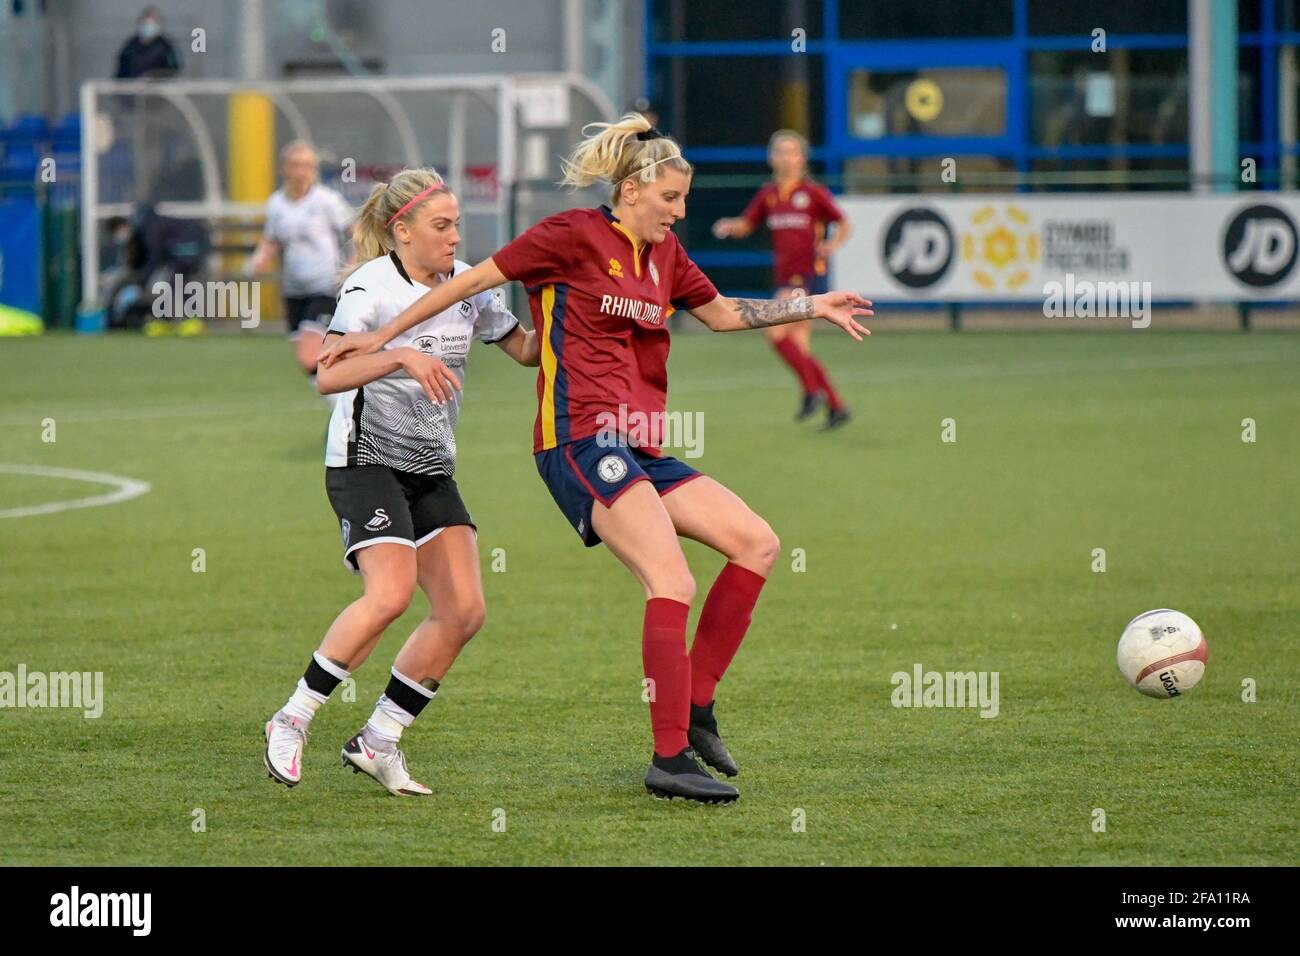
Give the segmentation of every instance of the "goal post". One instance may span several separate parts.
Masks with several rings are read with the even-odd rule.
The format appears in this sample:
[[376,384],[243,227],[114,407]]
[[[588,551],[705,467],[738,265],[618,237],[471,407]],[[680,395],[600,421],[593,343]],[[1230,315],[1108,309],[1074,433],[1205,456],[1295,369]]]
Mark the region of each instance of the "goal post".
[[[374,185],[402,167],[436,166],[460,198],[463,220],[462,259],[485,257],[509,239],[514,189],[522,174],[529,179],[558,178],[558,159],[578,138],[585,123],[616,118],[614,106],[600,88],[579,74],[541,74],[314,78],[255,83],[232,80],[94,80],[81,87],[82,141],[81,265],[83,294],[88,301],[98,298],[103,221],[149,205],[162,215],[205,220],[215,228],[229,228],[247,234],[262,222],[265,199],[235,198],[248,189],[232,189],[232,157],[247,149],[275,152],[295,138],[311,142],[322,155],[322,182],[338,190],[356,208]],[[230,121],[231,106],[252,94],[270,103],[275,142],[239,142],[239,124]]]

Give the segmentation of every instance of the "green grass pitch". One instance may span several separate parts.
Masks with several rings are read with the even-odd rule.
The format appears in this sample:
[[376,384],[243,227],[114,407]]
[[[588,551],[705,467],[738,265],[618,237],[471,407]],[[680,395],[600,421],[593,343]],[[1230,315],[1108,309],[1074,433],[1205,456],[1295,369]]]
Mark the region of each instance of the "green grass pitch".
[[[549,498],[530,457],[534,377],[483,346],[472,353],[457,478],[479,527],[489,618],[405,743],[411,767],[436,796],[401,801],[339,767],[338,748],[368,715],[397,649],[424,610],[421,594],[357,675],[356,701],[330,700],[314,724],[299,788],[273,786],[261,766],[261,724],[287,697],[328,623],[359,586],[341,567],[339,534],[322,485],[323,404],[294,369],[287,344],[271,337],[186,340],[51,337],[0,344],[0,462],[101,471],[150,482],[149,494],[109,506],[0,520],[0,671],[103,671],[105,712],[96,720],[65,709],[0,709],[0,862],[7,864],[1296,864],[1300,589],[1300,336],[1267,333],[913,334],[883,330],[863,344],[822,333],[814,341],[857,416],[838,434],[793,424],[794,382],[758,334],[680,336],[671,359],[671,409],[704,413],[704,455],[693,463],[739,492],[780,534],[783,552],[719,698],[720,724],[741,765],[739,804],[718,808],[649,799],[640,781],[649,755],[649,723],[640,695],[640,590],[605,549],[585,550]],[[1211,645],[1208,675],[1184,700],[1150,701],[1126,686],[1114,665],[1115,641],[1131,616],[1153,607],[1178,607],[1199,621]],[[1000,713],[986,720],[974,709],[899,709],[891,705],[892,673],[924,669],[1000,673]],[[85,483],[0,473],[0,510],[105,492]],[[702,596],[722,563],[715,554],[686,545]],[[955,419],[957,442],[941,442],[942,419]],[[1242,442],[1244,418],[1256,421],[1257,441]],[[1243,702],[1243,679],[1256,681],[1257,701]],[[1093,572],[1094,548],[1105,548],[1106,572]],[[204,548],[206,572],[192,571],[193,549]]]

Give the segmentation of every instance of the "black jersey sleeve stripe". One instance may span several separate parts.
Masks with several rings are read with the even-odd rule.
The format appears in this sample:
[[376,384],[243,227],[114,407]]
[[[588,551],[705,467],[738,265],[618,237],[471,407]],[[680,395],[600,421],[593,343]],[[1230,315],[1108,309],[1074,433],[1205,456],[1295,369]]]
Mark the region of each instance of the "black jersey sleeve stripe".
[[516,319],[515,323],[503,334],[494,339],[488,340],[484,340],[485,344],[495,344],[500,342],[512,335],[515,330],[521,327],[521,323]]
[[357,389],[353,407],[353,425],[351,439],[348,443],[346,461],[349,466],[357,466],[358,445],[362,424],[362,415],[364,404],[364,385]]

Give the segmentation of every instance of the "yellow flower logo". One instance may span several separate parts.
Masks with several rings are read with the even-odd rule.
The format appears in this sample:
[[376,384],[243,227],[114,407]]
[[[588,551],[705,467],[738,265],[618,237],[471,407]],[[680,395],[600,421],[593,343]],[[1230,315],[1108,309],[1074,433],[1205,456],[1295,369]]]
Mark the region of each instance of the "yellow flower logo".
[[972,264],[972,275],[976,283],[985,289],[1014,291],[1024,286],[1030,279],[1028,264],[1039,261],[1041,252],[1039,236],[1033,228],[1029,214],[1015,204],[1009,204],[1000,210],[993,205],[983,206],[970,217],[971,228],[961,235],[961,257]]

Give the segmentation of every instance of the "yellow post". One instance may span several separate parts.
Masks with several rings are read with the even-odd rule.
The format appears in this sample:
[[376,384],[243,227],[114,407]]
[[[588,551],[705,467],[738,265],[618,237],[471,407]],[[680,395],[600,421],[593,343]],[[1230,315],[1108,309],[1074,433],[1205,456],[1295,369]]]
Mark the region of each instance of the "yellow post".
[[[275,187],[275,122],[273,102],[264,94],[247,91],[232,93],[228,105],[228,150],[227,163],[230,200],[237,202],[265,203]],[[263,316],[275,313],[279,298],[278,289],[273,284],[262,282],[259,305]],[[239,230],[239,236],[222,237],[224,245],[257,244],[261,231]],[[226,256],[223,267],[227,273],[236,273],[243,268],[244,256]],[[230,243],[226,238],[238,240]]]
[[228,167],[231,199],[240,202],[265,202],[273,190],[275,179],[274,144],[275,132],[273,103],[266,95],[254,92],[239,92],[232,94],[229,102],[228,149]]

